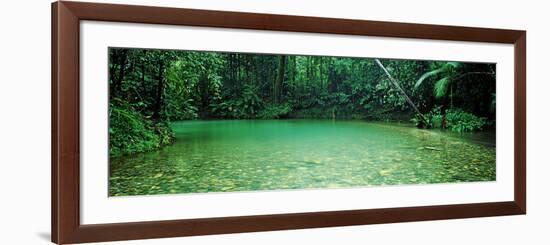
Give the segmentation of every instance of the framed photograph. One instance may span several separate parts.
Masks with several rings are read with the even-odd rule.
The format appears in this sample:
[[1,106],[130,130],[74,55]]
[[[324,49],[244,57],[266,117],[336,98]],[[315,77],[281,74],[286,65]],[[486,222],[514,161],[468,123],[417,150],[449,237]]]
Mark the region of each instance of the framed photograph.
[[202,10],[59,1],[52,4],[52,240],[59,244],[372,224],[526,214],[525,134],[526,31],[511,30]]

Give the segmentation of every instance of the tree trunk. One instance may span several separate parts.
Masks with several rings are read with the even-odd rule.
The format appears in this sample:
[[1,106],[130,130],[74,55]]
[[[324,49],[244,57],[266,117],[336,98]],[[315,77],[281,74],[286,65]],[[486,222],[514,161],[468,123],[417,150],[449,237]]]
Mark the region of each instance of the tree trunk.
[[146,74],[145,67],[145,61],[142,61],[141,66],[141,82],[143,87],[145,84],[145,72]]
[[203,117],[207,115],[207,110],[208,106],[210,103],[210,82],[206,73],[203,73],[199,78],[199,84],[197,87],[199,88],[199,92],[198,94],[200,98],[200,106],[199,110],[201,115],[201,117]]
[[127,61],[127,55],[128,51],[127,49],[123,49],[120,54],[119,59],[119,73],[115,80],[114,81],[114,85],[112,93],[113,98],[114,97],[118,96],[119,92],[120,92],[122,83],[125,73],[125,69]]
[[273,98],[275,103],[278,103],[280,99],[281,89],[284,78],[286,62],[286,56],[282,54],[279,58],[278,71],[276,79],[273,88]]
[[450,108],[453,109],[453,85],[451,82],[450,89]]
[[142,85],[140,86],[145,86],[145,80],[146,66],[145,68],[146,62],[146,58],[147,50],[143,50],[143,59],[141,61],[141,81]]
[[334,65],[332,61],[329,63],[328,74],[328,90],[331,94],[332,93],[336,92],[338,88],[338,84],[339,80],[338,75],[334,69]]
[[292,56],[291,58],[292,62],[292,68],[291,81],[294,83],[296,80],[296,56]]
[[154,119],[160,119],[161,111],[162,110],[163,98],[162,98],[164,87],[164,60],[161,58],[159,58],[158,77],[157,93],[156,97],[156,101],[155,110],[153,116]]
[[324,60],[321,56],[320,58],[319,65],[319,72],[320,84],[321,90],[323,90],[322,88],[326,87],[325,86],[324,72],[323,73],[324,64]]

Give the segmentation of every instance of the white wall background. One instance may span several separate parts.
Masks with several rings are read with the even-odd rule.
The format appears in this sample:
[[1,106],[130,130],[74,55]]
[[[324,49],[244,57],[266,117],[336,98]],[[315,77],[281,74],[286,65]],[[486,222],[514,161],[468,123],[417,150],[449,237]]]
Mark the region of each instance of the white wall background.
[[[550,51],[549,7],[542,1],[507,2],[494,0],[474,1],[467,0],[448,2],[431,0],[427,1],[387,0],[373,1],[265,0],[261,1],[247,0],[163,0],[95,1],[106,2],[271,13],[439,24],[519,29],[527,29],[528,99],[527,131],[528,187],[528,215],[518,216],[362,226],[284,231],[121,242],[112,244],[333,244],[339,243],[354,244],[484,244],[549,244],[548,225],[550,217],[550,177],[550,163],[546,153],[550,128],[546,127],[549,103],[546,99],[550,90],[550,83],[547,68]],[[6,1],[1,5],[0,23],[0,174],[1,199],[0,206],[0,244],[49,244],[50,221],[50,0],[29,0],[24,1]]]

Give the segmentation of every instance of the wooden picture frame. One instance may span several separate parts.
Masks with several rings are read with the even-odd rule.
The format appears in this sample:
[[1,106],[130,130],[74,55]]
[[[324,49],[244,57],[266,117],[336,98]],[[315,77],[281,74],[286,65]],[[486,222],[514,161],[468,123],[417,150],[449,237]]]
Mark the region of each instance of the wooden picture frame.
[[[59,1],[52,4],[52,134],[51,177],[52,205],[51,233],[52,241],[59,244],[200,235],[341,226],[432,220],[526,214],[526,31],[418,24],[310,17],[201,10]],[[84,20],[195,26],[318,33],[441,40],[514,44],[514,94],[515,129],[514,186],[514,201],[504,202],[357,210],[214,218],[88,225],[82,225],[80,221],[80,155],[79,38],[79,23]]]

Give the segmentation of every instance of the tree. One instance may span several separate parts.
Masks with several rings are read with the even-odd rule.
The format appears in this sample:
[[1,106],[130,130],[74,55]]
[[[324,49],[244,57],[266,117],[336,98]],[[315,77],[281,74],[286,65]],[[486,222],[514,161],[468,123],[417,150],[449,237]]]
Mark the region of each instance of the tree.
[[274,83],[273,88],[273,99],[275,103],[278,103],[280,99],[282,86],[285,75],[286,60],[286,56],[284,55],[280,55],[279,58],[278,65],[278,69],[277,76]]
[[431,70],[423,74],[418,80],[415,84],[415,88],[419,87],[428,79],[433,77],[437,79],[433,86],[433,92],[436,98],[440,99],[450,94],[450,103],[451,109],[453,106],[453,85],[457,82],[466,77],[472,75],[488,75],[494,78],[496,74],[494,71],[461,71],[465,64],[458,62],[434,62],[430,64],[432,65]]
[[[111,67],[110,72],[110,80],[111,80],[113,84],[113,88],[111,92],[112,97],[116,97],[117,93],[119,93],[124,78],[127,62],[128,53],[129,49],[123,49],[121,50],[113,50],[112,55],[112,60],[116,63],[117,67],[116,68],[113,64]],[[115,72],[116,69],[118,69],[118,73]],[[116,73],[117,75],[114,74]]]
[[164,83],[164,68],[165,70],[164,61],[165,63],[164,58],[160,54],[157,62],[158,66],[158,70],[157,81],[158,79],[157,87],[156,92],[157,90],[156,97],[155,109],[154,111],[153,118],[158,120],[160,117],[163,103]]

